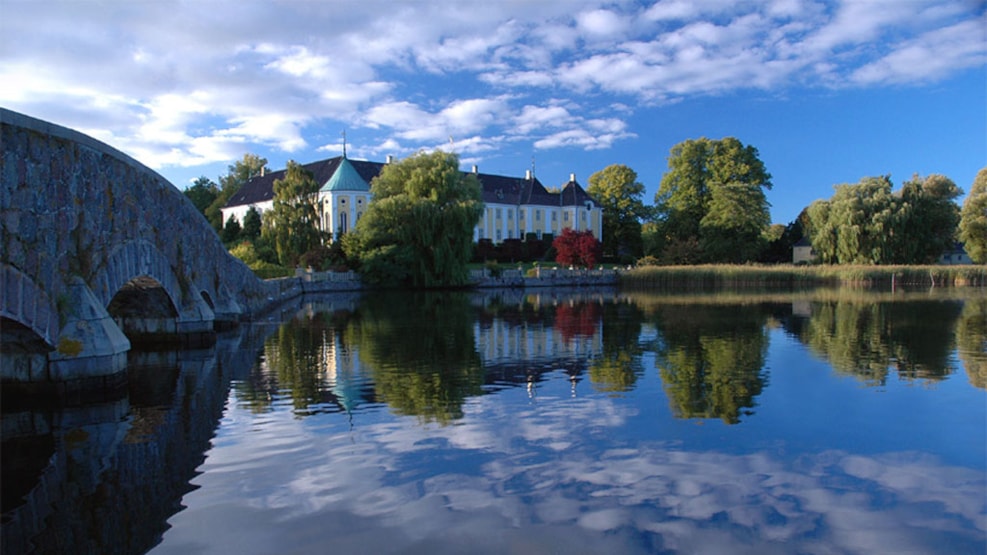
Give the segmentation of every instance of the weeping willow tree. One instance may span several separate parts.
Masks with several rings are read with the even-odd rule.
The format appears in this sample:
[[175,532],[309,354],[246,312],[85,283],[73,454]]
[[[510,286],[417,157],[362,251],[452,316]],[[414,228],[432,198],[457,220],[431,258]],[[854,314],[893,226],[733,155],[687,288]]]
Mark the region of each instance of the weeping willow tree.
[[372,201],[352,231],[343,238],[347,257],[358,260],[361,273],[365,282],[382,286],[436,287],[464,285],[468,278],[467,264],[472,254],[472,231],[479,220],[483,207],[480,184],[474,175],[460,172],[458,156],[438,151],[432,153],[421,153],[396,163],[387,165],[371,184]]
[[310,171],[293,161],[289,160],[284,179],[275,180],[273,185],[274,195],[272,209],[264,215],[262,235],[274,244],[280,263],[285,266],[295,266],[302,254],[321,245],[321,236],[316,223],[318,218],[316,205],[319,186]]

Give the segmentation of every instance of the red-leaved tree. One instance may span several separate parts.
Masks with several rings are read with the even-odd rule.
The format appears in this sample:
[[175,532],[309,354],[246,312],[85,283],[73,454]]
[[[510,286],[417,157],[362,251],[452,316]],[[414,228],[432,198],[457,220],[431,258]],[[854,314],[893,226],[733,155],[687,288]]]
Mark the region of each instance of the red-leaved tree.
[[556,237],[552,243],[557,252],[556,261],[560,264],[574,266],[581,266],[592,269],[600,258],[602,250],[602,245],[593,235],[590,230],[582,231],[575,231],[570,228],[565,228],[560,236]]

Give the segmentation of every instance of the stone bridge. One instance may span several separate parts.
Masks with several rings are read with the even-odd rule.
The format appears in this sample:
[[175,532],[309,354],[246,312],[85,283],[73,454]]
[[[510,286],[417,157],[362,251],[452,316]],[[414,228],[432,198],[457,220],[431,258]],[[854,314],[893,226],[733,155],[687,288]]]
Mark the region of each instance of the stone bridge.
[[[4,383],[59,383],[111,376],[124,369],[131,341],[135,336],[164,335],[174,338],[208,338],[219,322],[235,322],[293,294],[290,283],[260,281],[243,263],[229,255],[211,226],[179,190],[155,172],[113,148],[78,132],[0,108],[0,331],[3,335],[0,377]],[[24,349],[26,343],[40,348]]]

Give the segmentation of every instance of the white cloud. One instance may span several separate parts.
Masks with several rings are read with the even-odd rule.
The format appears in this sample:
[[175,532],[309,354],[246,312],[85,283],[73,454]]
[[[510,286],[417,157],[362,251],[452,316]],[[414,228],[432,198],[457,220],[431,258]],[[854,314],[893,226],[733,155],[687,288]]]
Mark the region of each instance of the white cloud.
[[[450,4],[430,1],[401,4],[373,0],[348,2],[332,10],[307,2],[107,3],[47,0],[10,3],[0,21],[0,80],[10,85],[0,89],[0,104],[90,133],[132,154],[153,167],[229,161],[228,152],[262,146],[293,153],[309,147],[306,131],[324,125],[363,126],[380,134],[372,140],[413,149],[454,138],[478,152],[504,141],[530,141],[535,148],[608,148],[629,134],[622,130],[596,137],[588,112],[613,103],[628,107],[623,113],[631,117],[636,106],[755,87],[783,93],[790,86],[842,87],[931,82],[986,63],[981,7],[943,0],[871,0],[738,2],[662,0],[651,5],[594,1]],[[555,118],[541,122],[542,130],[517,119],[529,107],[555,111]],[[549,98],[568,98],[587,107],[587,114],[569,108],[564,116]]]
[[861,67],[852,73],[852,80],[861,84],[890,82],[901,83],[931,80],[943,77],[958,69],[987,65],[987,44],[984,27],[980,22],[966,21],[949,27],[928,32],[915,39],[899,45],[891,52],[882,58]]
[[267,64],[264,68],[272,68],[294,77],[311,78],[319,79],[327,77],[330,59],[326,56],[314,55],[306,47],[294,46],[285,53],[279,54],[276,60]]
[[629,26],[629,21],[627,17],[605,9],[597,9],[580,13],[575,17],[580,30],[594,38],[601,37],[611,38],[622,34],[628,30]]

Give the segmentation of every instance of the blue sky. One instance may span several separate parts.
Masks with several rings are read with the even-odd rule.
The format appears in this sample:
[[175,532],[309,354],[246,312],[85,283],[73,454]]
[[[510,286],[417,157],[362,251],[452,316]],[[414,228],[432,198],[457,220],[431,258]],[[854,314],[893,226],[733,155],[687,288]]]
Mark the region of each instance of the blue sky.
[[475,163],[485,172],[519,176],[532,167],[546,186],[563,184],[573,172],[584,186],[591,174],[615,162],[631,166],[647,189],[645,202],[652,203],[673,145],[690,138],[733,136],[758,149],[775,185],[768,193],[773,222],[788,223],[814,199],[831,197],[833,184],[856,182],[863,176],[890,174],[897,187],[914,174],[946,174],[966,191],[987,160],[987,19],[983,0],[582,1],[333,1],[240,2],[0,0],[0,106],[83,131],[135,157],[182,188],[202,174],[214,180],[246,152],[264,155],[275,170],[291,159],[304,163],[340,154],[344,129],[350,157],[377,160],[437,148],[458,152],[466,170]]

